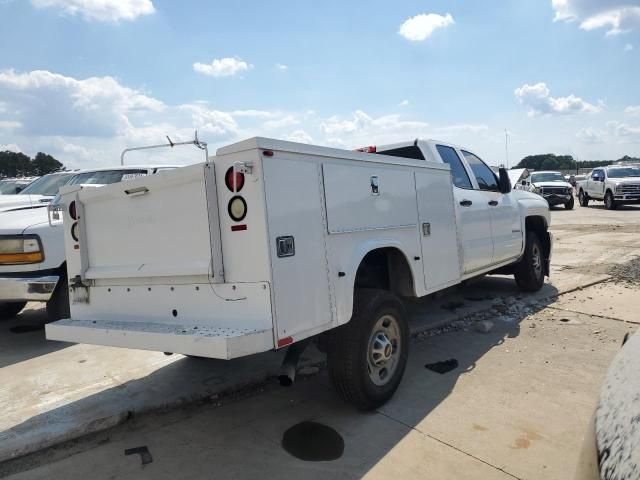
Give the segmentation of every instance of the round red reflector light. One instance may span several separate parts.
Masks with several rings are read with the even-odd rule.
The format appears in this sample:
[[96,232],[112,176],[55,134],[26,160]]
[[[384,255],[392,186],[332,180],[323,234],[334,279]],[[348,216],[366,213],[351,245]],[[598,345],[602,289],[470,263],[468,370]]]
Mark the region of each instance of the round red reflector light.
[[79,223],[75,222],[72,224],[71,231],[71,235],[74,240],[74,241],[79,242],[78,228],[78,224]]
[[240,196],[234,196],[230,201],[228,205],[228,214],[233,220],[237,222],[242,221],[245,217],[247,213],[247,205],[245,200]]
[[73,220],[77,220],[76,202],[74,201],[72,201],[69,206],[69,214]]
[[238,192],[244,187],[245,177],[243,173],[236,171],[235,172],[233,167],[230,167],[227,171],[225,175],[225,182],[228,189],[233,192]]

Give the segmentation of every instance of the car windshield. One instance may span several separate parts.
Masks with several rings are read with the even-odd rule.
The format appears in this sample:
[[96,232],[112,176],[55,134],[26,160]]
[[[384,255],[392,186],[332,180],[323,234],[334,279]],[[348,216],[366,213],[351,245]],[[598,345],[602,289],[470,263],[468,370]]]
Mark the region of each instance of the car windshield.
[[16,193],[17,181],[9,180],[5,180],[0,182],[0,194],[14,194]]
[[20,192],[20,194],[33,195],[55,196],[58,192],[59,188],[65,185],[74,174],[72,173],[64,173],[60,174],[52,174],[46,175],[30,183],[25,189]]
[[543,172],[539,173],[533,173],[531,176],[531,183],[542,182],[564,182],[566,181],[562,174],[558,172]]
[[612,168],[608,169],[608,174],[609,178],[613,178],[636,177],[640,177],[640,167],[619,167],[617,168]]
[[[91,172],[87,172],[76,174],[68,183],[68,185],[105,185],[128,180],[141,176],[146,176],[148,171],[144,169],[124,169],[122,170],[107,170]],[[57,195],[55,199],[52,202],[53,205],[58,205],[61,201],[61,195]]]

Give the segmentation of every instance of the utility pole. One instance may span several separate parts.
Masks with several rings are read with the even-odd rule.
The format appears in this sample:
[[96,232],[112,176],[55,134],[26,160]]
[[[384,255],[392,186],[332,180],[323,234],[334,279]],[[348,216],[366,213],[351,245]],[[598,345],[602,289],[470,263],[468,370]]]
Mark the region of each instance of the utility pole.
[[509,169],[508,147],[508,133],[506,128],[504,129],[505,135],[505,151],[506,165],[506,169]]

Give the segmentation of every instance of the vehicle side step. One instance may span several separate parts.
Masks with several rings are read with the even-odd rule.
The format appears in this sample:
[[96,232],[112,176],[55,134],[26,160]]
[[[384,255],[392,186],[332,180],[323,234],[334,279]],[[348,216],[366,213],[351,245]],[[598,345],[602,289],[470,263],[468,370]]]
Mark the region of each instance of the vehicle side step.
[[229,359],[274,349],[273,331],[269,329],[229,328],[210,326],[162,323],[102,320],[64,319],[46,325],[47,339],[63,341],[158,351],[168,351],[189,355],[223,359]]

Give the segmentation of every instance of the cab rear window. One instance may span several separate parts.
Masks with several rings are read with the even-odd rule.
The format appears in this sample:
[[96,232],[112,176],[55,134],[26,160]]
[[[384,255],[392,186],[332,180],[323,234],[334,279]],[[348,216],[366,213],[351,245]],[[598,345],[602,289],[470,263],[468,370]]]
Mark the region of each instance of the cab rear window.
[[388,150],[380,151],[375,152],[379,154],[397,157],[408,158],[412,159],[425,160],[425,159],[419,147],[411,145],[413,146],[402,147]]

